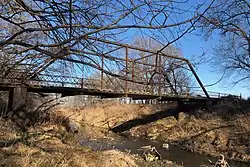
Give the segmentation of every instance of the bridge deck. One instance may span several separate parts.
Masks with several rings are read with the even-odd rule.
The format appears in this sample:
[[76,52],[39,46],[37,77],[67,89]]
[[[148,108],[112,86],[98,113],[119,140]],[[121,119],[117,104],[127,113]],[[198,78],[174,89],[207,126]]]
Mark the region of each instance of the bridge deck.
[[[126,83],[124,87],[108,89],[102,88],[102,86],[90,83],[91,79],[82,78],[66,76],[47,75],[43,74],[40,74],[35,78],[27,80],[22,80],[22,78],[17,78],[14,76],[10,76],[10,78],[5,78],[0,81],[0,90],[4,90],[8,91],[16,87],[26,87],[28,92],[47,93],[59,93],[63,96],[88,95],[99,96],[103,98],[110,98],[129,97],[134,100],[147,99],[157,99],[160,101],[194,101],[196,102],[215,101],[219,100],[223,97],[231,96],[227,94],[216,92],[212,92],[206,91],[206,93],[203,91],[198,92],[193,90],[192,92],[181,92],[173,94],[169,92],[165,91],[158,86],[155,87],[151,85],[151,89],[144,89],[145,85],[139,85],[139,87],[127,88]],[[95,83],[102,82],[95,79]],[[240,96],[235,96],[236,98],[240,98]],[[209,96],[206,95],[209,94]]]
[[[206,97],[198,96],[177,95],[173,94],[155,94],[139,92],[117,92],[110,90],[93,89],[85,88],[66,87],[56,86],[28,86],[26,87],[28,92],[45,93],[59,93],[63,96],[85,95],[88,95],[99,96],[103,98],[110,98],[129,97],[133,99],[133,100],[150,99],[157,99],[160,101],[198,101],[203,102],[208,100]],[[18,86],[16,85],[4,84],[0,84],[0,90],[5,91]],[[221,98],[209,98],[210,101],[216,101],[220,99]],[[23,84],[22,87],[24,87]]]

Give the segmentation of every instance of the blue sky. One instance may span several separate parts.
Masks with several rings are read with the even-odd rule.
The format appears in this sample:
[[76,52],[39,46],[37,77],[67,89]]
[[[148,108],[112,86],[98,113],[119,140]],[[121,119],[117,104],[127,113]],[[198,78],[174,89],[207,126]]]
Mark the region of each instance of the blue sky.
[[[205,52],[205,57],[211,57],[213,54],[213,48],[218,44],[216,36],[207,40],[202,36],[200,36],[192,34],[186,34],[186,36],[179,41],[178,42],[178,47],[182,52],[183,56],[190,59],[192,58],[192,55],[198,56]],[[238,95],[241,93],[244,98],[250,97],[250,87],[246,87],[241,84],[240,84],[233,86],[230,84],[230,80],[226,78],[225,77],[222,81],[215,85],[210,87],[206,87],[207,91],[223,92]],[[207,63],[202,63],[204,64],[201,64],[196,72],[197,72],[200,78],[204,85],[207,85],[212,84],[218,81],[222,76],[223,75],[221,71],[216,71],[216,70],[211,64]]]
[[[213,49],[217,44],[218,46],[219,36],[215,35],[207,40],[205,40],[205,37],[200,35],[194,34],[198,32],[196,31],[191,32],[193,33],[187,34],[177,42],[174,45],[181,50],[183,56],[189,59],[190,59],[194,56],[200,57],[199,56],[204,52],[205,52],[205,57],[211,58],[213,54]],[[225,93],[237,95],[243,94],[241,95],[246,98],[250,96],[250,85],[249,87],[245,87],[241,84],[236,85],[232,86],[230,79],[224,78],[223,80],[213,86],[206,87],[207,90],[210,91]],[[212,67],[211,63],[205,63],[201,64],[196,72],[197,72],[200,78],[203,83],[203,85],[209,85],[217,82],[222,76],[223,75],[221,71],[216,71],[215,67]],[[204,1],[196,0],[191,0],[187,3],[179,4],[178,8],[186,9],[190,9],[190,7],[198,3],[202,3]],[[137,32],[134,33],[134,34],[130,32],[130,36],[138,37],[138,35],[141,36],[141,34]],[[212,1],[206,0],[204,0],[206,4],[210,3]],[[186,20],[185,16],[184,14],[183,18],[178,18],[181,20]]]
[[[193,56],[195,56],[199,57],[204,51],[205,53],[205,57],[210,58],[212,57],[214,52],[213,49],[217,44],[218,46],[219,37],[218,35],[214,35],[210,38],[207,40],[205,40],[205,37],[200,35],[194,34],[198,32],[194,31],[192,33],[188,34],[187,34],[177,42],[174,45],[181,50],[183,56],[191,60]],[[227,78],[224,78],[223,80],[213,86],[207,87],[205,88],[209,91],[219,92],[232,94],[237,95],[243,94],[241,95],[246,98],[250,96],[250,86],[246,87],[247,83],[240,83],[237,85],[233,86],[231,80]],[[196,72],[197,72],[204,86],[205,85],[209,85],[217,82],[222,76],[223,75],[221,71],[215,70],[217,69],[210,64],[212,63],[204,63],[199,66],[199,67]],[[185,9],[190,9],[190,7],[198,3],[202,3],[205,1],[205,4],[208,4],[212,2],[210,0],[199,1],[201,0],[191,0],[186,3],[181,4],[180,3],[178,7]]]
[[[193,34],[187,34],[176,43],[174,45],[181,50],[183,56],[190,59],[194,56],[200,56],[203,52],[207,53],[204,55],[209,58],[213,55],[213,49],[218,43],[218,36],[214,36],[206,41],[204,37],[199,35],[195,35],[193,31]],[[250,97],[250,92],[249,94],[250,87],[246,88],[239,84],[233,87],[230,84],[230,80],[225,79],[220,82],[214,86],[206,87],[207,90],[216,92],[227,93],[238,95],[242,94],[243,97]],[[203,63],[198,68],[197,72],[200,78],[204,85],[209,85],[214,83],[218,81],[223,75],[221,71],[216,71],[214,67],[211,67],[211,64],[207,63]],[[150,34],[152,30],[142,30],[142,32],[134,29],[130,29],[130,30],[117,36],[121,39],[123,43],[133,44],[134,39],[137,37],[147,36],[148,33],[151,36],[157,36],[157,32],[154,34]],[[187,2],[189,3],[184,3],[178,4],[178,7],[185,10],[190,9],[191,6],[196,6],[197,2],[201,4],[204,1],[208,4],[212,1],[209,0],[204,0],[203,1],[197,0],[191,0]],[[171,15],[171,18],[178,21],[186,19],[190,17],[190,12],[183,15]],[[120,22],[120,24],[133,24],[133,21],[128,18]],[[171,36],[171,34],[167,31],[162,32],[167,36]],[[185,30],[187,25],[182,25],[182,32]],[[170,19],[169,18],[167,24],[175,22]],[[162,19],[160,14],[157,18],[162,21]],[[177,30],[176,27],[172,28],[173,32]],[[162,43],[167,43],[166,40],[162,39]],[[145,15],[145,11],[141,12]],[[195,8],[192,8],[192,12],[193,10]],[[138,24],[143,24],[142,22]],[[159,31],[158,29],[154,31]],[[199,9],[202,11],[203,9]]]
[[[189,59],[191,59],[193,55],[196,56],[200,56],[204,51],[205,53],[205,57],[210,58],[212,57],[214,53],[213,49],[217,44],[218,46],[219,37],[218,35],[214,35],[210,38],[207,41],[203,36],[199,35],[195,35],[196,31],[191,34],[187,34],[180,40],[176,43],[177,47],[182,51],[183,56]],[[250,97],[250,86],[246,87],[247,83],[240,83],[237,85],[232,86],[232,82],[229,78],[225,78],[217,84],[213,86],[205,88],[209,91],[222,92],[238,95],[241,94],[244,98]],[[201,64],[196,72],[197,72],[200,78],[204,85],[209,85],[217,82],[222,76],[223,75],[221,71],[215,70],[217,69],[210,64],[212,63],[204,63],[202,64]],[[190,0],[188,4],[183,4],[184,8],[194,4],[200,3],[203,1],[197,0]],[[207,3],[210,3],[211,1],[203,0]]]

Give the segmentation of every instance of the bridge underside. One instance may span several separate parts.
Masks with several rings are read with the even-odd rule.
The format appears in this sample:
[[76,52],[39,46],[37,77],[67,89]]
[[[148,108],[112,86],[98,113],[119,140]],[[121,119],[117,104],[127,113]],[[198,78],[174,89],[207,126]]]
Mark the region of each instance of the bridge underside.
[[26,103],[25,100],[28,96],[27,92],[42,93],[56,93],[61,94],[62,97],[68,96],[83,95],[87,95],[98,96],[102,98],[115,98],[128,97],[132,99],[133,100],[144,100],[155,99],[159,102],[164,101],[169,101],[188,102],[203,103],[203,104],[208,102],[215,103],[221,99],[217,98],[209,98],[198,96],[199,97],[192,96],[172,95],[168,94],[164,94],[160,95],[147,93],[144,94],[135,92],[126,92],[128,93],[120,92],[116,92],[104,90],[94,89],[81,88],[63,87],[49,86],[29,87],[21,86],[4,85],[0,85],[0,90],[3,91],[9,91],[9,109],[12,110],[22,103],[24,103],[20,105],[24,105]]

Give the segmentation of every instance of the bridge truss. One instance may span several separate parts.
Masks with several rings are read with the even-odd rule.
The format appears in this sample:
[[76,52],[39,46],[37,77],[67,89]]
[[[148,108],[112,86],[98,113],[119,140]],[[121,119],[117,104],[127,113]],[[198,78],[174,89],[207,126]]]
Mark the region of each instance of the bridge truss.
[[[26,60],[22,62],[22,67],[18,66],[12,66],[11,72],[1,78],[1,87],[8,87],[17,85],[21,85],[27,87],[31,90],[35,91],[52,92],[69,92],[67,94],[71,95],[71,92],[81,92],[84,94],[101,95],[105,96],[110,95],[113,97],[123,96],[145,98],[173,97],[180,98],[202,98],[219,97],[224,95],[214,92],[207,92],[189,60],[176,54],[168,54],[148,49],[103,39],[88,36],[85,37],[89,44],[88,47],[82,48],[68,47],[64,47],[59,51],[57,55],[51,55],[45,58],[43,56],[43,61],[39,62],[40,57],[38,55],[36,63],[31,63],[35,60],[30,61]],[[191,75],[198,84],[199,91],[193,89],[185,79],[189,79],[186,77]],[[179,75],[185,76],[179,80]]]

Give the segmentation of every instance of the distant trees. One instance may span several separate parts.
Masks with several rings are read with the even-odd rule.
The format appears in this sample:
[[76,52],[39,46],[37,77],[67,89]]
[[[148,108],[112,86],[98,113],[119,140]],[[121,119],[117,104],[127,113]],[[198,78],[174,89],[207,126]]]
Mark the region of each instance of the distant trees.
[[213,65],[216,65],[223,72],[233,79],[234,84],[241,82],[249,83],[250,79],[250,2],[247,0],[228,0],[220,1],[222,0],[217,0],[203,17],[200,21],[200,25],[207,38],[214,34],[219,35],[219,45],[215,47],[214,51],[215,55],[212,59]]
[[[113,69],[112,71],[118,75],[122,76],[127,77],[127,81],[123,81],[119,78],[106,75],[102,75],[102,73],[97,71],[91,75],[87,81],[86,86],[97,88],[107,89],[117,91],[142,92],[155,93],[159,93],[163,94],[166,93],[179,94],[186,93],[190,92],[191,83],[192,81],[187,71],[188,67],[186,62],[182,60],[168,57],[164,56],[167,55],[182,58],[181,52],[172,45],[170,45],[161,52],[157,54],[157,50],[159,50],[163,45],[151,38],[146,38],[136,37],[132,45],[138,48],[145,49],[155,52],[152,55],[150,52],[142,51],[131,49],[128,50],[128,63],[124,60],[115,62],[119,70]],[[125,56],[122,48],[113,55],[114,58],[116,54]],[[115,65],[111,65],[103,68],[111,68]],[[110,56],[110,54],[106,54],[105,57]]]
[[[175,94],[184,93],[190,90],[191,78],[184,69],[186,64],[182,61],[163,56],[159,53],[158,55],[154,55],[147,57],[146,53],[142,53],[139,55],[141,59],[138,63],[134,70],[137,74],[136,79],[146,81],[149,85],[145,89],[149,92],[156,92],[160,91],[160,93],[171,93]],[[152,50],[156,52],[164,46],[153,39],[149,38],[136,38],[133,44],[139,47],[148,49]],[[172,45],[167,46],[161,53],[168,55],[179,57],[182,57],[181,52],[176,48]],[[151,65],[157,64],[157,67],[153,66],[145,65],[143,64],[153,64]]]

